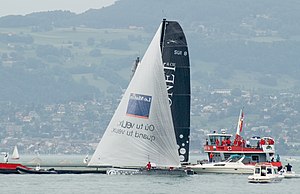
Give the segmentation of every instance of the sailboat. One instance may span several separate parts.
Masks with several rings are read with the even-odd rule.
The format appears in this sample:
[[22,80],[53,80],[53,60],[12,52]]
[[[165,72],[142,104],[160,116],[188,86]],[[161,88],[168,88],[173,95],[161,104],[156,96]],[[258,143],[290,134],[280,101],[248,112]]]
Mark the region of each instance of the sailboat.
[[13,152],[13,153],[11,157],[11,159],[16,160],[18,160],[20,158],[17,146],[15,146]]
[[[178,153],[178,147],[170,105],[169,95],[167,90],[173,87],[166,84],[165,74],[162,53],[162,42],[166,33],[167,20],[163,20],[142,59],[139,63],[125,93],[92,157],[88,166],[93,167],[110,166],[119,168],[118,172],[125,174],[135,174],[139,173],[162,172],[165,174],[168,172],[184,172],[181,168],[180,157]],[[150,162],[155,168],[143,172],[143,167]],[[116,173],[116,168],[112,172],[110,169],[109,173]]]

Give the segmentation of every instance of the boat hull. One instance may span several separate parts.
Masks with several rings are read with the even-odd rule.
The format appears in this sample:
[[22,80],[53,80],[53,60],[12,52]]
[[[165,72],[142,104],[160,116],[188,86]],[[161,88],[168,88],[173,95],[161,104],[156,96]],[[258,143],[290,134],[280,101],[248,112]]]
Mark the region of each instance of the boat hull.
[[265,177],[249,176],[248,178],[248,182],[251,183],[268,183],[279,182],[285,177],[283,176],[282,176],[278,175],[280,176],[269,177]]
[[191,169],[197,174],[208,173],[212,173],[229,174],[253,174],[254,167],[216,167],[201,165],[197,165],[193,166],[190,166],[190,170]]
[[20,167],[19,166],[15,169],[21,174],[58,174],[58,172],[53,169],[49,170],[42,170],[44,169],[39,170],[31,169]]
[[295,172],[285,172],[282,174],[284,177],[285,178],[300,178],[300,174],[296,174]]
[[27,168],[27,167],[21,164],[15,163],[0,163],[0,174],[19,174],[19,173],[16,168],[19,167]]
[[169,175],[186,176],[187,174],[187,172],[183,169],[153,169],[149,170],[141,168],[142,169],[135,169],[117,168],[112,168],[106,171],[107,176],[108,175]]

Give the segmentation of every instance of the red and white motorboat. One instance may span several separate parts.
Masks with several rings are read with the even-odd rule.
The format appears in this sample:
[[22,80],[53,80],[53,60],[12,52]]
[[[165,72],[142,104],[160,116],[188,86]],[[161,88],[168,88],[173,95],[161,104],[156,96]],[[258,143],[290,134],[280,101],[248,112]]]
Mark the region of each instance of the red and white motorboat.
[[278,155],[275,156],[275,142],[273,138],[269,137],[261,137],[255,136],[249,139],[245,140],[240,134],[242,132],[244,115],[243,108],[240,112],[236,133],[233,141],[231,140],[233,136],[232,134],[227,134],[224,130],[219,133],[214,131],[213,133],[207,135],[206,143],[204,146],[204,151],[208,156],[210,162],[219,162],[227,160],[230,156],[235,154],[244,155],[248,158],[250,158],[249,163],[254,165],[260,162],[270,162],[274,166],[278,166],[276,167],[282,166]]

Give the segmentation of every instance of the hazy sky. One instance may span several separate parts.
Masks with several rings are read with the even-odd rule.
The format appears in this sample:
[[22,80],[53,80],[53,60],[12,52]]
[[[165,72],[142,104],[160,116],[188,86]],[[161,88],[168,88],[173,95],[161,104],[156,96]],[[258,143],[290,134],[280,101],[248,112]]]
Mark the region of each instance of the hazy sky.
[[91,8],[96,9],[113,4],[116,0],[0,0],[0,18],[1,16],[10,15],[23,15],[35,12],[53,10],[69,10],[76,13],[81,13]]

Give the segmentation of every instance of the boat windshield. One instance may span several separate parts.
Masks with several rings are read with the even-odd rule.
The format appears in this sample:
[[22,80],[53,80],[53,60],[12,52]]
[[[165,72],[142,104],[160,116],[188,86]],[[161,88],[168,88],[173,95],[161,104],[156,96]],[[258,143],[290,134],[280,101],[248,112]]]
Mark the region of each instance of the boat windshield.
[[272,174],[272,168],[267,168],[267,174]]
[[246,164],[250,164],[251,162],[251,158],[249,157],[245,157],[242,161],[242,163]]
[[255,174],[260,174],[260,168],[255,168]]
[[[208,145],[222,145],[222,142],[225,140],[230,139],[232,135],[230,134],[220,134],[214,133],[216,134],[208,134],[208,141],[209,139]],[[217,141],[218,143],[215,142]]]
[[239,155],[232,155],[225,161],[228,162],[236,162],[240,160],[243,156]]

